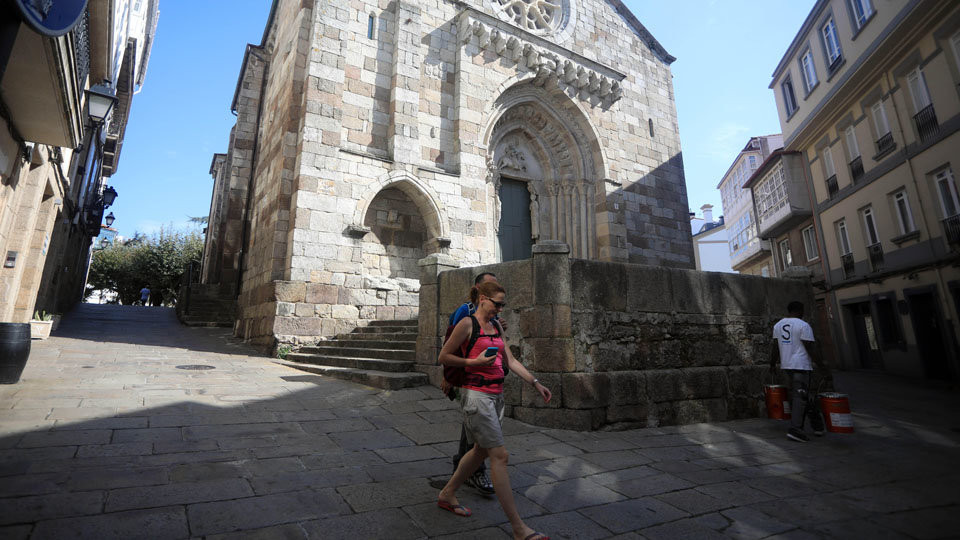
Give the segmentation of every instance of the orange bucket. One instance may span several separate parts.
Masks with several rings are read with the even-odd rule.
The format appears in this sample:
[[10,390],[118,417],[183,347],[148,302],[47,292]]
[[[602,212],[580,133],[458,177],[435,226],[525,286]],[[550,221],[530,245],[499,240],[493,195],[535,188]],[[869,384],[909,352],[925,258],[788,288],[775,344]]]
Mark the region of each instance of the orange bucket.
[[782,420],[787,420],[791,418],[791,414],[788,388],[783,385],[770,384],[764,386],[765,399],[768,416],[768,418]]
[[827,431],[835,433],[853,433],[854,431],[852,416],[847,395],[833,392],[819,394],[819,399],[825,422]]

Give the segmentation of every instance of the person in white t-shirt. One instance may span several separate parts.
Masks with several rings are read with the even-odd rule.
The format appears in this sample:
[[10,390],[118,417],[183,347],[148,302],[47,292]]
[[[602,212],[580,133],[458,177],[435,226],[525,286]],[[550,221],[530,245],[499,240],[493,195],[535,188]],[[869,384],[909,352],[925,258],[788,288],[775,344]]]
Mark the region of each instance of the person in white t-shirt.
[[794,301],[787,305],[788,317],[782,319],[775,324],[773,331],[773,337],[776,342],[776,346],[771,347],[770,368],[774,369],[779,360],[780,368],[789,374],[791,381],[792,407],[791,426],[787,434],[788,439],[804,443],[809,440],[804,431],[804,420],[809,417],[811,427],[815,435],[822,436],[824,427],[823,422],[815,403],[815,396],[811,395],[809,390],[814,361],[819,369],[827,371],[816,346],[812,327],[802,319],[804,312],[804,305],[800,302]]

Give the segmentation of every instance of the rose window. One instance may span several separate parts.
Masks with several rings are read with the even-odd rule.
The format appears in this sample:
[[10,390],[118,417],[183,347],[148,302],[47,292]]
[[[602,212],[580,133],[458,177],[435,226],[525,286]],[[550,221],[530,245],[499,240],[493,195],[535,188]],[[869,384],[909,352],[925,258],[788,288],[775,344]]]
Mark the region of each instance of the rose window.
[[557,30],[563,20],[565,0],[493,0],[494,5],[500,10],[502,16],[526,30],[538,33],[545,33]]

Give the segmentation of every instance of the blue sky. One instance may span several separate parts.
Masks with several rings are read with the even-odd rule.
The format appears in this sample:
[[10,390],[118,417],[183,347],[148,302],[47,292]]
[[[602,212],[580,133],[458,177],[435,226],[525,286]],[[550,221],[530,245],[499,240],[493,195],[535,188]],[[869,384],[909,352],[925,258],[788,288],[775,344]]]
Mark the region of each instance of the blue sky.
[[[236,120],[229,110],[246,43],[259,43],[269,10],[270,0],[163,0],[155,43],[142,92],[134,98],[117,174],[107,180],[120,194],[111,210],[118,217],[114,225],[123,236],[153,232],[166,225],[186,229],[188,217],[208,215],[212,185],[208,172],[213,152],[226,152],[229,131]],[[659,1],[624,0],[628,7],[677,61],[672,66],[690,208],[698,212],[704,202],[715,205],[714,216],[720,215],[720,193],[714,189],[737,153],[751,136],[780,132],[772,90],[768,89],[772,72],[813,5],[815,0],[685,0]]]

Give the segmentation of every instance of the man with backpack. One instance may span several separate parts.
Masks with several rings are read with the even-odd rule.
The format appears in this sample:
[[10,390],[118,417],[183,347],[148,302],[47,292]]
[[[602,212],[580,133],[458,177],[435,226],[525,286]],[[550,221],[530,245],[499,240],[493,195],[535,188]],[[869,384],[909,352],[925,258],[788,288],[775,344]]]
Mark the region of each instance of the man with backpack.
[[[476,472],[467,479],[465,483],[473,487],[484,494],[494,494],[494,487],[487,473],[485,463],[482,461]],[[463,304],[450,316],[447,334],[448,339],[451,329],[455,327],[459,321],[474,314],[477,308],[473,303],[468,301]],[[469,451],[472,445],[468,445],[467,440],[466,429],[462,425],[460,442],[458,452],[453,458],[453,467],[455,472],[461,458]],[[487,281],[497,282],[496,276],[489,272],[482,272],[475,277],[475,287]],[[444,380],[441,389],[454,400],[456,389]],[[497,316],[495,319],[504,331],[507,325]]]

